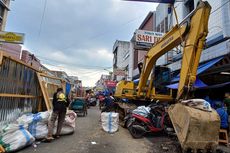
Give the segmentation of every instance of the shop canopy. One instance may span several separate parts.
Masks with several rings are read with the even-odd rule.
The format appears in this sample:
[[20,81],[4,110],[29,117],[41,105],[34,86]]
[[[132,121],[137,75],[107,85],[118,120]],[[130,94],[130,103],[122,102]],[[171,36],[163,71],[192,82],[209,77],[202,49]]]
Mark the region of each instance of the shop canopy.
[[[207,85],[201,81],[201,80],[197,78],[194,84],[192,85],[196,88],[202,88],[207,87]],[[167,85],[166,87],[173,89],[178,89],[178,84],[180,83],[175,83],[173,84]]]
[[[199,65],[198,69],[197,70],[197,75],[201,74],[202,73],[211,67],[222,59],[223,59],[223,57],[219,57],[219,58],[214,59],[206,63]],[[180,78],[180,77],[179,73],[177,76],[172,79],[172,82],[178,82]]]

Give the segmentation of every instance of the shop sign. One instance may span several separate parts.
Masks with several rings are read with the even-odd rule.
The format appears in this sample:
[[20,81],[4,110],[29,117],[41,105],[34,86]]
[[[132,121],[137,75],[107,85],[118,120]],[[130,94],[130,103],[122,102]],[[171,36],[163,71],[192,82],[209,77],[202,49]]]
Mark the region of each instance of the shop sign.
[[163,33],[156,32],[152,31],[140,30],[136,30],[135,34],[135,38],[136,42],[140,43],[144,43],[153,44],[159,40],[163,35]]
[[23,33],[19,33],[11,32],[0,31],[0,42],[13,43],[19,44],[23,44],[24,42],[24,35]]
[[125,76],[126,74],[125,70],[119,69],[115,69],[114,74],[114,75],[119,76]]

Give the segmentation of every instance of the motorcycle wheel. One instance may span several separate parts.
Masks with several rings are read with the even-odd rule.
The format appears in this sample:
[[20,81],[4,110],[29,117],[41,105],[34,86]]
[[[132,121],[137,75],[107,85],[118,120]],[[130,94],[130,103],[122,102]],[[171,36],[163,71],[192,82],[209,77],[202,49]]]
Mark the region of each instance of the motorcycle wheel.
[[139,123],[135,121],[136,122],[131,123],[133,124],[129,126],[128,129],[133,138],[138,139],[143,137],[145,133],[144,131],[138,130],[135,128],[133,128],[133,125],[139,125]]

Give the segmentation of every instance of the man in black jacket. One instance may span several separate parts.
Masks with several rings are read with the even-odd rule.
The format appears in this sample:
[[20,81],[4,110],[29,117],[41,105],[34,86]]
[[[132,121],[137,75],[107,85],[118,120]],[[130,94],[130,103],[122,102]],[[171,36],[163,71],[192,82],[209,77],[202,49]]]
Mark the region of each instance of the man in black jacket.
[[59,138],[63,123],[65,119],[66,112],[66,108],[68,107],[70,102],[63,92],[63,89],[58,87],[57,92],[54,93],[53,98],[53,111],[50,120],[48,124],[48,135],[47,140],[53,140],[54,138],[52,137],[53,133],[54,126],[57,119],[58,118],[57,130],[55,136],[57,138]]

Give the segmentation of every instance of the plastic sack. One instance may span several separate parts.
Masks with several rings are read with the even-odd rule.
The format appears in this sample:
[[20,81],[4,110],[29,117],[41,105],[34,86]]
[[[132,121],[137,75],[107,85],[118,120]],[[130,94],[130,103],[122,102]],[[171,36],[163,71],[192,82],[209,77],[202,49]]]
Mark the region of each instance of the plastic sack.
[[48,133],[48,129],[47,125],[50,114],[51,113],[47,111],[45,112],[41,112],[34,114],[31,113],[25,114],[18,118],[17,121],[20,124],[27,125],[28,123],[28,130],[32,135],[33,136],[37,139],[41,139],[46,137]]
[[102,113],[101,114],[101,118],[102,126],[103,130],[109,133],[113,133],[117,131],[119,126],[119,114],[114,112],[104,112]]
[[47,123],[43,122],[33,122],[29,124],[28,129],[28,130],[31,134],[31,135],[35,137],[35,139],[41,139],[47,137],[48,131],[48,127]]
[[75,126],[77,115],[74,111],[70,110],[68,110],[66,114],[65,120],[64,124],[67,125],[71,126],[71,127],[75,128]]
[[212,110],[211,106],[206,100],[202,99],[187,99],[189,100],[185,100],[181,101],[182,104],[192,107],[198,109],[211,112]]
[[[68,110],[65,117],[65,121],[64,121],[60,135],[65,135],[74,133],[75,129],[75,125],[77,116],[75,112],[71,110]],[[55,123],[55,127],[53,133],[54,134],[56,134],[57,128],[57,122]]]
[[150,107],[140,106],[138,107],[132,111],[132,113],[140,115],[146,117],[149,115],[151,107],[150,109]]
[[4,148],[6,152],[11,152],[16,151],[23,148],[23,147],[27,146],[31,144],[35,141],[35,138],[25,129],[27,128],[22,125],[14,124],[10,124],[6,125],[1,128],[0,139],[0,146],[1,144]]
[[50,112],[46,111],[47,112],[41,112],[34,114],[30,113],[22,115],[22,116],[17,119],[17,123],[22,124],[29,124],[33,122],[48,122],[49,116],[50,116]]
[[[73,134],[75,130],[76,129],[68,125],[65,125],[63,124],[60,135],[66,135]],[[53,134],[56,134],[57,128],[56,124],[55,127],[53,131]]]

